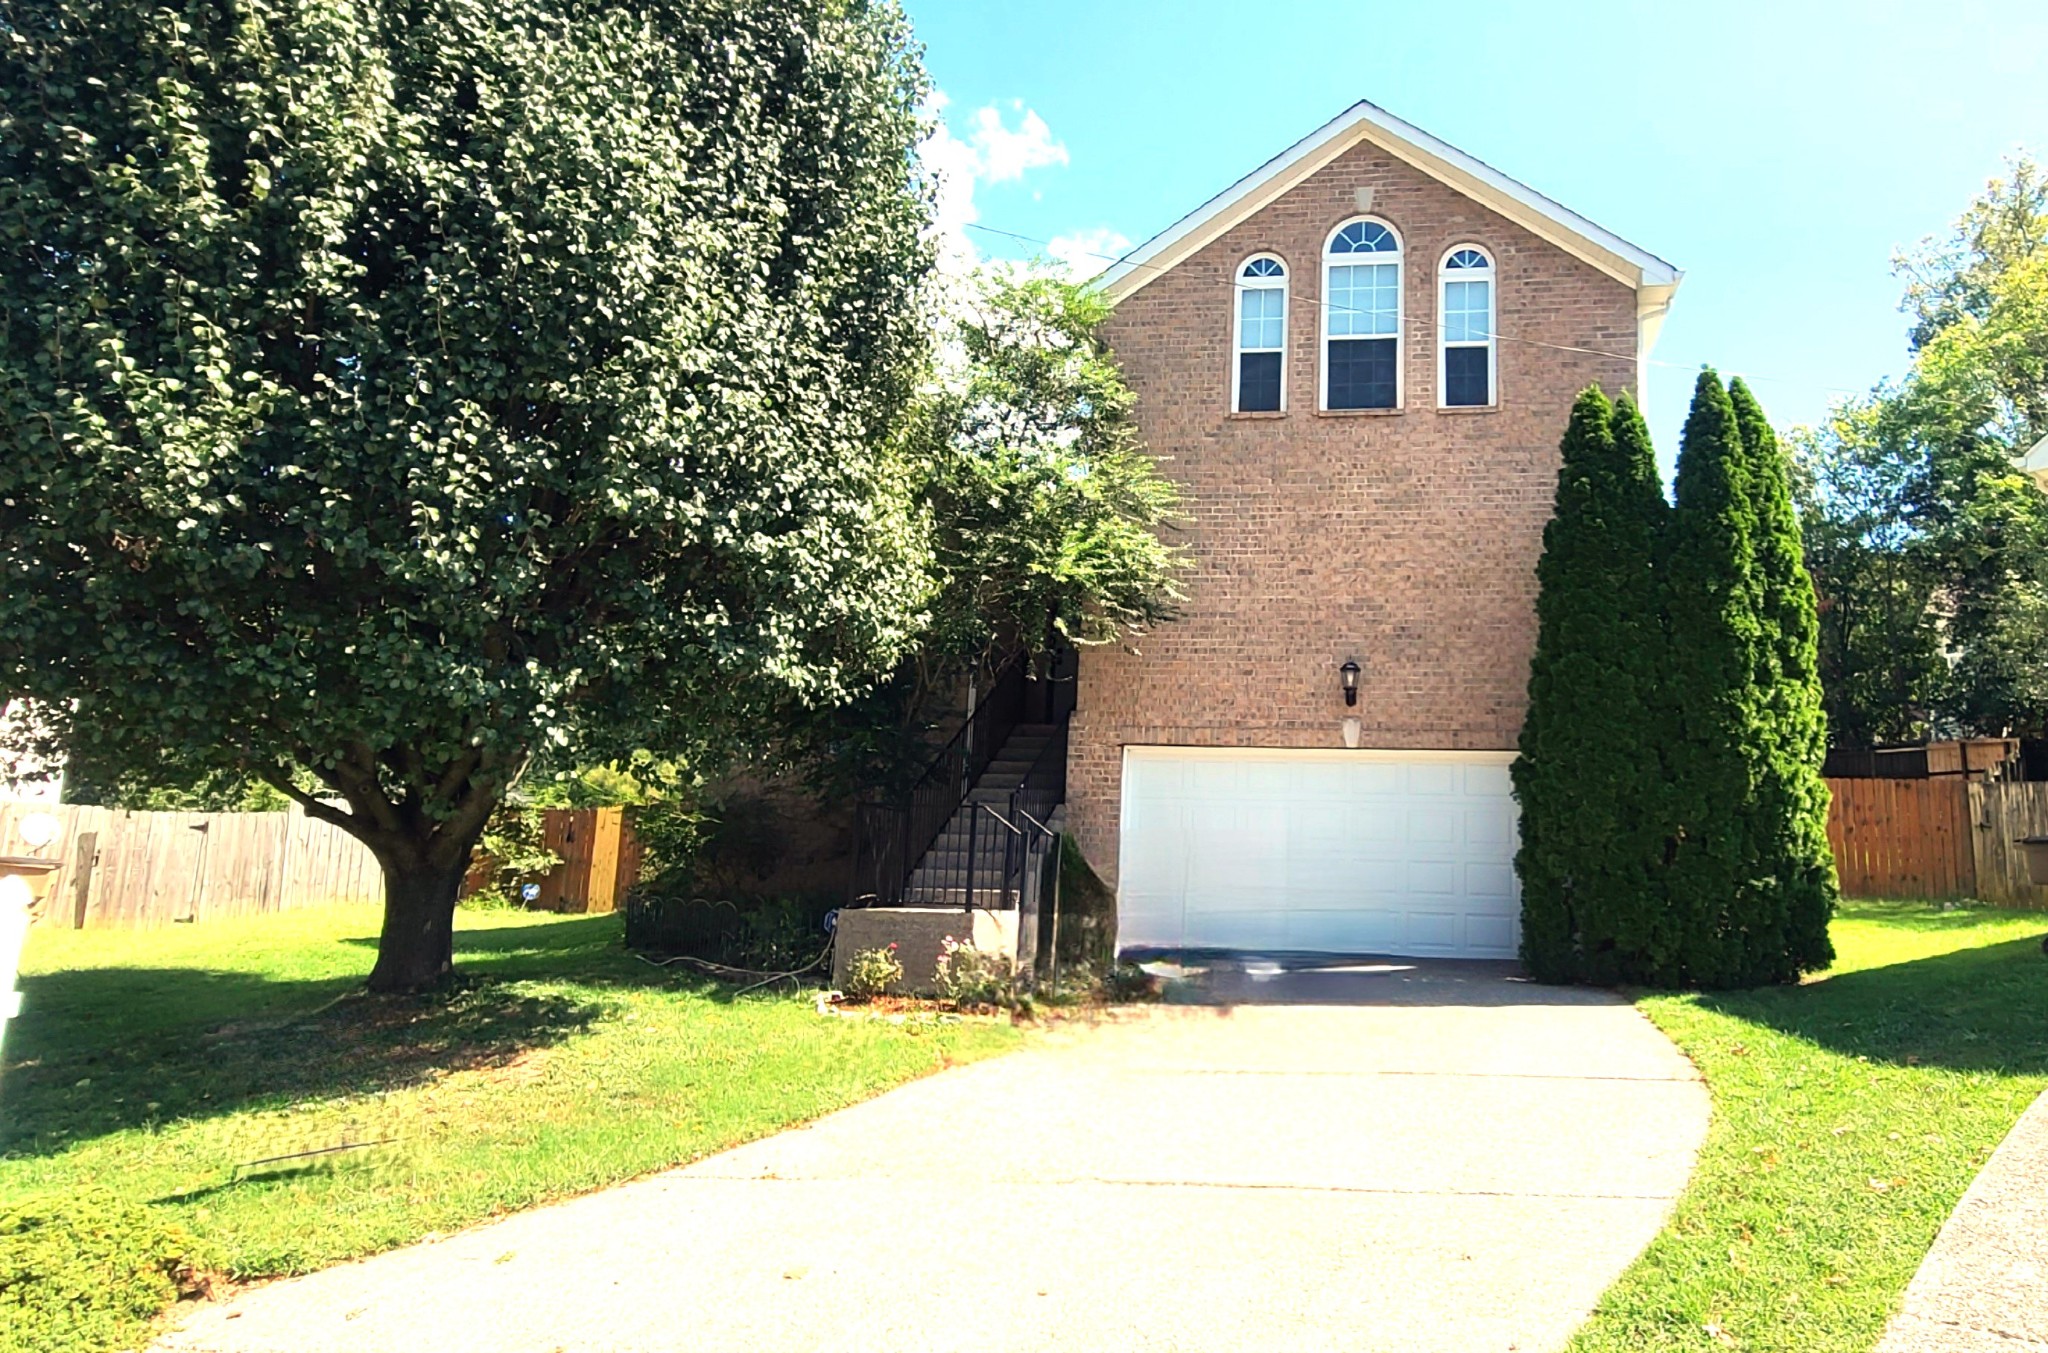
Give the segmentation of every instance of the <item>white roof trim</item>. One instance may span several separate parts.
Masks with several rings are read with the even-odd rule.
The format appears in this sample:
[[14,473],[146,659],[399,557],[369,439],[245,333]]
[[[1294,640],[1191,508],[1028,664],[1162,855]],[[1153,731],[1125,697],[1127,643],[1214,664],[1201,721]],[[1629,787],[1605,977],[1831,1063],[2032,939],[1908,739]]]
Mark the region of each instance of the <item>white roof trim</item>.
[[2048,434],[2044,436],[2019,458],[2019,468],[2048,484]]
[[1646,338],[1653,338],[1656,324],[1683,276],[1679,269],[1428,133],[1363,100],[1131,252],[1105,272],[1099,280],[1113,303],[1119,302],[1276,199],[1360,141],[1369,141],[1638,291]]

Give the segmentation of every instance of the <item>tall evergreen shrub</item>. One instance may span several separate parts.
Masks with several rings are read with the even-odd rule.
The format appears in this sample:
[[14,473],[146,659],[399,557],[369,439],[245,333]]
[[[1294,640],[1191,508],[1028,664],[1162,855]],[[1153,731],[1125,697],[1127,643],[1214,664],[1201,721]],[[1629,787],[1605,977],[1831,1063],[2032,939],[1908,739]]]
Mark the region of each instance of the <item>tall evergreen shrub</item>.
[[1668,907],[1683,939],[1670,967],[1651,977],[1656,984],[1719,987],[1744,984],[1749,954],[1782,942],[1783,923],[1756,912],[1747,879],[1750,862],[1748,811],[1765,742],[1756,675],[1762,656],[1753,498],[1735,412],[1727,391],[1713,371],[1702,371],[1684,430],[1676,480],[1676,504],[1664,560],[1667,623],[1673,660],[1668,676],[1674,717],[1666,751],[1674,843],[1666,876]]
[[1517,866],[1523,885],[1523,958],[1532,975],[1543,981],[1619,982],[1661,969],[1675,938],[1653,898],[1662,831],[1654,712],[1661,678],[1662,631],[1653,561],[1665,507],[1646,431],[1634,406],[1624,399],[1618,411],[1596,387],[1578,398],[1562,445],[1555,514],[1546,528],[1539,567],[1538,638],[1529,687],[1530,701],[1514,775],[1522,822]]
[[1828,739],[1818,667],[1818,618],[1815,591],[1805,565],[1800,531],[1791,496],[1788,461],[1758,401],[1738,377],[1729,390],[1745,456],[1754,517],[1761,646],[1757,673],[1765,741],[1751,823],[1752,878],[1756,886],[1776,892],[1770,909],[1783,915],[1784,949],[1775,976],[1782,981],[1827,964],[1834,956],[1826,928],[1838,893],[1832,852],[1827,839],[1828,791],[1821,772]]
[[1817,673],[1817,629],[1813,588],[1804,568],[1784,459],[1759,405],[1739,381],[1731,391],[1709,370],[1700,376],[1682,441],[1674,507],[1666,508],[1644,420],[1627,399],[1613,407],[1595,390],[1580,396],[1564,439],[1556,505],[1539,568],[1539,632],[1515,782],[1522,810],[1523,959],[1538,980],[1725,988],[1791,980],[1831,958],[1826,929],[1837,889],[1825,831],[1827,796],[1819,771],[1826,738]]

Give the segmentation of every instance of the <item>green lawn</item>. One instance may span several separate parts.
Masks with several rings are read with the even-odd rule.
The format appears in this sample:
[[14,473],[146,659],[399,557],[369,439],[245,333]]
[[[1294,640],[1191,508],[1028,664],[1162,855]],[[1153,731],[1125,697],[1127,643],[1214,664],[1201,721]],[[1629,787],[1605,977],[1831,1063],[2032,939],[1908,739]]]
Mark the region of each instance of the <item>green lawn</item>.
[[[37,931],[26,952],[24,1016],[9,1031],[0,1097],[0,1207],[25,1195],[97,1184],[160,1206],[220,1252],[237,1276],[296,1273],[670,1166],[833,1110],[935,1069],[1012,1048],[1016,1032],[987,1022],[920,1025],[824,1020],[790,994],[742,996],[673,969],[656,969],[623,952],[618,919],[464,912],[457,923],[458,990],[430,1000],[356,995],[374,953],[375,910],[337,907],[256,920],[134,933]],[[392,1145],[237,1171],[263,1158],[389,1137]]]
[[1868,1353],[1962,1191],[2019,1115],[2048,1084],[2048,962],[2039,949],[2048,914],[1860,902],[1846,906],[1832,927],[1839,958],[1831,972],[1798,987],[1713,995],[1645,996],[1638,1004],[1700,1067],[1713,1097],[1713,1121],[1694,1176],[1666,1229],[1612,1289],[1571,1347],[1577,1353],[1693,1349]]

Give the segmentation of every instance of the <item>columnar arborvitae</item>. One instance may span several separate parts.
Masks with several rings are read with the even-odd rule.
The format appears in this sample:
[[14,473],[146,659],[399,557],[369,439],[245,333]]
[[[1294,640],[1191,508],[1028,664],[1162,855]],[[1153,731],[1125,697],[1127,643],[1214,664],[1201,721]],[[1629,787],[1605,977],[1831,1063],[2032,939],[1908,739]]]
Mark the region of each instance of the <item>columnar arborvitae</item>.
[[1657,975],[1658,984],[1726,987],[1769,980],[1779,966],[1767,957],[1786,948],[1784,914],[1776,899],[1752,887],[1752,811],[1768,743],[1757,675],[1768,661],[1759,611],[1762,593],[1756,556],[1757,525],[1748,462],[1730,395],[1711,370],[1700,375],[1680,448],[1674,516],[1664,563],[1667,623],[1673,660],[1669,675],[1674,721],[1666,757],[1674,844],[1665,878],[1667,905],[1684,938],[1670,970]]
[[1653,720],[1662,645],[1653,555],[1665,507],[1641,418],[1626,400],[1618,412],[1598,389],[1589,389],[1577,399],[1563,443],[1554,516],[1546,528],[1539,567],[1539,631],[1529,687],[1530,702],[1514,773],[1523,826],[1517,865],[1523,888],[1523,957],[1539,981],[1638,981],[1673,941],[1660,908],[1645,904],[1655,885],[1650,870],[1662,835],[1653,784],[1658,778]]
[[[1821,773],[1827,738],[1822,689],[1818,673],[1818,621],[1815,591],[1805,566],[1798,522],[1792,505],[1787,460],[1758,401],[1739,378],[1731,383],[1730,396],[1743,446],[1756,529],[1755,548],[1761,640],[1757,673],[1765,740],[1751,819],[1752,881],[1776,893],[1771,909],[1782,915],[1784,943],[1771,976],[1784,981],[1827,964],[1833,957],[1826,927],[1837,896],[1836,873],[1827,835],[1828,791]],[[1758,954],[1755,966],[1769,969],[1773,955]]]
[[1564,441],[1556,507],[1539,567],[1539,632],[1515,782],[1522,807],[1523,958],[1538,980],[1725,988],[1790,980],[1830,959],[1826,929],[1837,887],[1826,836],[1827,793],[1819,772],[1824,746],[1813,591],[1803,563],[1783,456],[1756,401],[1738,381],[1731,393],[1710,370],[1700,376],[1681,446],[1674,509],[1665,506],[1644,421],[1628,400],[1613,408],[1594,390],[1580,397]]

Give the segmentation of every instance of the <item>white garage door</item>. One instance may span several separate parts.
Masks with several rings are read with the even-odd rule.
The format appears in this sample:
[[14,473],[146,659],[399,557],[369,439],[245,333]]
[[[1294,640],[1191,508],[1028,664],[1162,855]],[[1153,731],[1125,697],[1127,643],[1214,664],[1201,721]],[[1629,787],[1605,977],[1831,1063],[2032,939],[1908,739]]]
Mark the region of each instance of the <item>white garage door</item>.
[[1512,860],[1518,844],[1507,753],[1127,748],[1123,773],[1119,900],[1120,949],[1195,949],[1514,958],[1519,941],[1519,898]]

